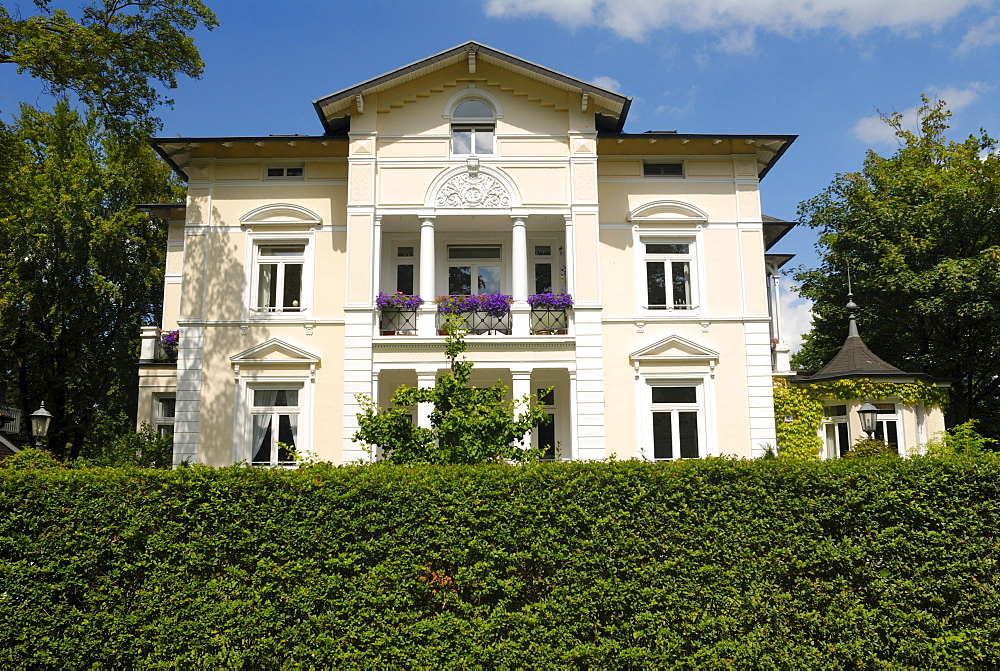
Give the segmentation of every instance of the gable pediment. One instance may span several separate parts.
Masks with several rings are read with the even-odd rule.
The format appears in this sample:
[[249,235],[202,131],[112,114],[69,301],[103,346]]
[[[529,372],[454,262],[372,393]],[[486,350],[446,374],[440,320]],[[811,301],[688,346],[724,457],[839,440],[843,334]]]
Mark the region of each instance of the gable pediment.
[[318,356],[277,338],[273,338],[230,357],[232,364],[296,363],[305,364],[315,364],[321,360]]
[[690,223],[694,224],[707,222],[708,214],[696,206],[678,200],[657,200],[639,206],[632,210],[627,217],[628,221],[638,223],[648,222],[657,223],[671,222]]
[[694,342],[676,335],[672,335],[634,352],[629,355],[630,359],[635,362],[650,361],[694,361],[717,362],[719,358],[718,352]]
[[240,217],[240,223],[245,226],[276,225],[284,226],[315,227],[322,226],[322,220],[317,214],[302,206],[286,203],[275,203],[257,207]]

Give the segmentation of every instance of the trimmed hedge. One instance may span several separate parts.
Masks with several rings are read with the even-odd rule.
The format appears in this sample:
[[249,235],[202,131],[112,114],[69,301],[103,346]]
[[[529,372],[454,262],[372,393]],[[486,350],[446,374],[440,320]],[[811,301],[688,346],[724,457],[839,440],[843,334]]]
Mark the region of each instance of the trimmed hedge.
[[761,667],[984,666],[1000,662],[1000,599],[998,593],[1000,457],[812,462],[711,460],[663,464],[637,462],[460,467],[310,467],[295,471],[191,468],[172,471],[109,469],[0,471],[0,663],[4,668],[91,667],[455,667]]

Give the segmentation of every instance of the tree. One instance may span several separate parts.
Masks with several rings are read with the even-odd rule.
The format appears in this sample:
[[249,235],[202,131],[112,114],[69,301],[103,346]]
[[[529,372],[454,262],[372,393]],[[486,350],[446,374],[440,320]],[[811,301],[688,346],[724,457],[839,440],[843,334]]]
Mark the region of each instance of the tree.
[[161,223],[134,209],[139,203],[176,201],[183,193],[167,168],[139,139],[110,132],[91,114],[83,117],[63,101],[50,114],[22,105],[20,118],[11,126],[0,125],[0,384],[14,393],[8,399],[30,413],[43,401],[54,415],[47,446],[60,457],[76,457],[99,423],[115,434],[127,428],[133,411],[139,325],[160,311],[165,234]]
[[875,353],[903,370],[955,379],[947,419],[952,427],[975,417],[986,435],[1000,435],[998,390],[1000,386],[1000,162],[996,142],[983,131],[957,143],[945,138],[950,114],[944,101],[931,101],[925,97],[918,113],[919,129],[907,130],[899,113],[883,117],[895,132],[900,147],[887,158],[869,150],[860,172],[839,174],[823,193],[799,205],[800,220],[821,232],[818,247],[822,260],[820,268],[796,272],[801,294],[814,302],[814,325],[794,363],[814,370],[831,359],[842,344],[846,333],[847,271],[850,267],[856,301],[861,307],[858,323],[862,336]]
[[[385,459],[393,463],[458,464],[482,463],[504,459],[516,462],[536,460],[541,452],[523,444],[532,428],[552,419],[540,406],[538,397],[530,394],[521,399],[506,400],[507,388],[500,383],[484,388],[470,387],[473,364],[458,357],[468,349],[457,321],[449,321],[445,353],[450,361],[450,372],[438,378],[433,388],[400,387],[395,391],[389,408],[380,410],[374,400],[364,395],[359,396],[363,411],[358,414],[359,428],[354,440],[381,448]],[[431,428],[414,426],[411,413],[418,403],[430,403],[435,406],[430,415]]]
[[26,72],[44,81],[48,90],[59,96],[72,92],[87,106],[97,110],[115,127],[136,122],[148,132],[159,126],[159,121],[151,112],[156,106],[173,102],[158,91],[154,82],[176,89],[178,74],[199,78],[205,66],[190,34],[200,26],[210,30],[218,25],[217,17],[199,0],[93,0],[84,6],[78,19],[61,9],[50,9],[51,0],[33,0],[41,14],[25,18],[14,17],[0,6],[0,63],[16,64],[18,73]]

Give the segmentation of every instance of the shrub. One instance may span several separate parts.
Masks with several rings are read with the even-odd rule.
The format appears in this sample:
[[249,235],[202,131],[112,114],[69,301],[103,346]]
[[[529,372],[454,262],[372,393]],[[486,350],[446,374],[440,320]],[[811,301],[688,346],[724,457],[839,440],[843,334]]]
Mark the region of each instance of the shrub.
[[938,434],[925,445],[925,453],[934,456],[943,456],[953,454],[980,454],[997,444],[997,441],[981,435],[975,429],[976,420],[970,420]]
[[988,668],[1000,660],[1000,614],[996,530],[1000,520],[1000,456],[841,460],[825,462],[711,460],[679,463],[562,463],[529,465],[312,467],[297,472],[248,468],[0,470],[0,663],[9,668],[281,667],[612,668]]
[[53,469],[59,469],[65,467],[58,459],[47,450],[25,447],[18,452],[0,461],[0,468],[7,469],[11,471],[27,471]]
[[853,443],[848,452],[841,458],[852,459],[881,458],[891,458],[900,456],[894,447],[888,445],[880,439],[867,437],[858,440]]

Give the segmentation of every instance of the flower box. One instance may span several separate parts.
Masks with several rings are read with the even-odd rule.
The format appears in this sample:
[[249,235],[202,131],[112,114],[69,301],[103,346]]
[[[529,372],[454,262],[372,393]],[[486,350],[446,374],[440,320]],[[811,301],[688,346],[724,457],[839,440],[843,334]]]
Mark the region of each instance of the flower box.
[[410,295],[399,292],[388,294],[380,291],[375,300],[376,307],[381,311],[389,310],[404,311],[416,311],[425,301],[418,295]]
[[567,310],[573,307],[573,299],[571,295],[566,293],[553,293],[548,292],[532,294],[528,297],[527,301],[533,310]]

